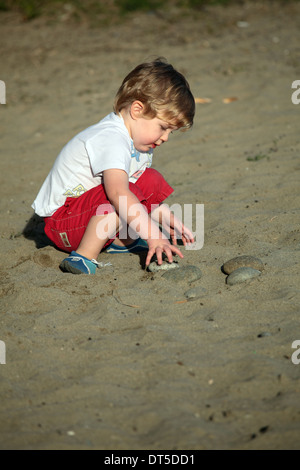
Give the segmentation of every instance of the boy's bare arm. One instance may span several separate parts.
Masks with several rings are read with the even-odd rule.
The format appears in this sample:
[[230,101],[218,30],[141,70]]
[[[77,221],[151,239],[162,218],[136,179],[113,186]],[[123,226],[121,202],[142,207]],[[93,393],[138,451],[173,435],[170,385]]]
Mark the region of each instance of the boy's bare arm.
[[[160,230],[157,224],[151,218],[144,207],[135,195],[130,191],[129,186],[128,176],[125,171],[117,169],[112,169],[103,171],[103,179],[105,190],[109,200],[115,208],[121,219],[129,225],[133,223],[138,216],[139,226],[136,226],[139,236],[147,241],[149,247],[149,251],[146,260],[146,265],[148,265],[153,255],[156,254],[159,265],[162,263],[162,252],[166,253],[169,261],[173,262],[172,253],[177,254],[181,257],[183,256],[178,248],[170,244],[166,236]],[[124,202],[124,196],[126,204],[122,203]]]
[[147,212],[136,196],[130,191],[128,181],[128,176],[125,171],[117,169],[113,169],[109,170],[105,170],[103,173],[104,184],[105,190],[109,200],[115,208],[121,219],[129,225],[134,221],[136,217],[139,217],[141,227],[139,227],[139,234],[143,239],[147,240],[151,235],[156,238],[161,238],[163,235],[156,224],[150,218]]

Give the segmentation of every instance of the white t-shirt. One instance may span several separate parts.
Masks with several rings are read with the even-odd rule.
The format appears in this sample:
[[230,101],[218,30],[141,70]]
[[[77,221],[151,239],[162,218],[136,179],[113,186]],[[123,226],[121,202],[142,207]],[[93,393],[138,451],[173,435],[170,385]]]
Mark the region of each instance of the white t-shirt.
[[124,123],[123,118],[112,112],[99,122],[82,131],[67,143],[58,156],[51,170],[43,184],[32,206],[36,213],[42,217],[49,217],[64,204],[67,197],[78,197],[86,191],[102,183],[102,171],[109,169],[123,169],[128,175],[129,181],[135,183],[144,170],[152,165],[152,150],[147,153],[139,152],[134,148],[132,140]]

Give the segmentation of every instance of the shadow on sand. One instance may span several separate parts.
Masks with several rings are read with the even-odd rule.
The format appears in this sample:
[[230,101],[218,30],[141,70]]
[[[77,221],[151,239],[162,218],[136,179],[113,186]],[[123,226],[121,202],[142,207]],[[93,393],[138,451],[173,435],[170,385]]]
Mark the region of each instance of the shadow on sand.
[[47,236],[44,231],[45,224],[43,218],[42,218],[35,214],[33,214],[27,223],[22,232],[23,236],[27,239],[34,241],[37,249],[43,248],[47,246],[55,246],[51,240]]

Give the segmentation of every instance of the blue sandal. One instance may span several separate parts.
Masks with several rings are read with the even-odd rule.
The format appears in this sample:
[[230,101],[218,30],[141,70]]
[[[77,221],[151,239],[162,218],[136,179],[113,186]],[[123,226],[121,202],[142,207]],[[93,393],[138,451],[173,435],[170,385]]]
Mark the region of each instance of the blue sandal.
[[60,267],[61,271],[68,272],[74,274],[95,274],[99,263],[93,259],[91,260],[81,255],[74,251],[72,251],[70,255],[61,262]]
[[139,253],[145,251],[149,249],[148,245],[146,241],[140,238],[139,238],[129,245],[125,246],[117,246],[116,244],[112,243],[105,249],[106,253],[116,254],[119,253]]

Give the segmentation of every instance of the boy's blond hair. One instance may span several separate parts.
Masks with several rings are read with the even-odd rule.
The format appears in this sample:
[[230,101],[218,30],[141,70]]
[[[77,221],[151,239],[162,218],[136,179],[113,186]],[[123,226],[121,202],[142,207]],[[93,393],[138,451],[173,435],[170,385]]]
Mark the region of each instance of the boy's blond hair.
[[126,76],[116,95],[114,105],[114,111],[118,114],[123,109],[129,106],[136,100],[141,101],[145,108],[143,116],[150,119],[157,117],[164,120],[175,127],[186,129],[192,127],[195,110],[195,101],[187,81],[183,75],[177,71],[163,58],[157,58],[154,61],[140,64]]

